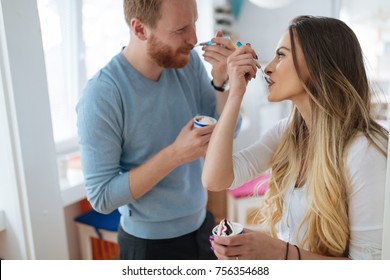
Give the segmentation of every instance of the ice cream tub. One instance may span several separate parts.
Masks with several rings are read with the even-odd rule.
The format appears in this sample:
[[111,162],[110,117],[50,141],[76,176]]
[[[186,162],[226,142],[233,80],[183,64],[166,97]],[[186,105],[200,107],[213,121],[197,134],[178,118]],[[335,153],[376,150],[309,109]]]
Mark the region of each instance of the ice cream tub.
[[212,125],[217,123],[217,120],[214,118],[207,116],[202,115],[194,117],[194,127],[204,127],[210,125]]
[[216,226],[214,227],[212,231],[213,235],[220,236],[232,236],[243,233],[243,226],[239,223],[232,222],[227,219],[222,219],[220,223]]

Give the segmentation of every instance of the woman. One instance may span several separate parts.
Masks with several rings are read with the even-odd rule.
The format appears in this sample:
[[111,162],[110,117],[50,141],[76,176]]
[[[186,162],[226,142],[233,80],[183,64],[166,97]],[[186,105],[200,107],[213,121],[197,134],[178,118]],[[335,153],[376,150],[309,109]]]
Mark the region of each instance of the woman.
[[272,173],[261,214],[261,222],[268,226],[270,233],[247,231],[240,235],[229,237],[212,237],[212,247],[218,259],[381,259],[388,132],[374,121],[371,115],[371,92],[366,74],[361,47],[352,30],[340,20],[323,17],[299,16],[292,21],[286,33],[281,38],[274,57],[265,69],[269,79],[269,102],[291,100],[294,106],[290,117],[281,121],[250,147],[232,155],[234,128],[248,81],[256,75],[253,59],[256,55],[249,46],[242,46],[228,58],[228,69],[230,84],[230,93],[222,115],[212,135],[206,155],[202,178],[205,187],[212,191],[234,188],[270,169]]

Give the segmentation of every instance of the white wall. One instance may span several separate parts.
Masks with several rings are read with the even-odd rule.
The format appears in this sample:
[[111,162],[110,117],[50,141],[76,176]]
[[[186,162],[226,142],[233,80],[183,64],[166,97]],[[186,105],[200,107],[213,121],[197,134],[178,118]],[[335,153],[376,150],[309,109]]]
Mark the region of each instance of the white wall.
[[296,16],[301,15],[329,16],[338,17],[339,15],[340,3],[341,0],[294,0],[284,8],[271,9],[261,8],[246,0],[242,10],[241,15],[235,27],[236,32],[242,42],[245,43],[249,42],[256,51],[261,61],[267,62],[272,58],[277,44],[280,37],[286,30],[291,19]]
[[[198,16],[198,20],[196,24],[197,32],[197,36],[198,42],[204,42],[210,40],[214,35],[214,30],[213,7],[213,2],[209,0],[197,0]],[[209,63],[204,64],[210,76],[211,71],[212,67]],[[203,53],[201,48],[197,46],[196,50],[201,58]]]
[[[390,260],[390,158],[388,155],[387,167],[387,173],[386,188],[385,199],[384,228],[383,235],[382,254],[382,259],[386,260]],[[388,150],[388,154],[389,156],[390,154],[390,146],[389,144]]]
[[6,259],[68,259],[68,254],[63,210],[56,165],[56,158],[51,123],[46,76],[39,21],[37,12],[36,1],[10,0],[1,0],[0,8],[1,12],[0,25],[1,37],[1,74],[2,82],[0,102],[1,109],[0,126],[2,136],[0,142],[1,191],[0,208],[5,210],[6,220],[6,230],[0,233],[0,257]]
[[[13,158],[12,140],[11,139],[8,114],[11,114],[6,105],[5,91],[6,91],[7,80],[3,61],[7,59],[4,55],[4,39],[3,35],[5,30],[1,29],[0,32],[0,54],[2,54],[0,58],[1,63],[0,72],[0,129],[1,133],[0,142],[0,176],[1,180],[0,189],[0,210],[4,210],[5,228],[0,234],[0,257],[5,259],[5,257],[14,259],[27,258],[27,250],[23,233],[23,227],[19,205],[19,199],[17,191],[17,185],[15,173],[15,162]],[[17,250],[13,247],[16,245]]]

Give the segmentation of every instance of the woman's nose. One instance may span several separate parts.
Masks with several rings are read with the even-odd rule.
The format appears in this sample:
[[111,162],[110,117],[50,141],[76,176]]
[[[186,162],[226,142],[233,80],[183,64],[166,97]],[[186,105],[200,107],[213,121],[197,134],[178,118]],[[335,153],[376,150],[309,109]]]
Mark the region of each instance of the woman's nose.
[[268,63],[264,69],[264,72],[268,75],[270,75],[273,71],[271,69],[271,65],[269,62],[269,65]]

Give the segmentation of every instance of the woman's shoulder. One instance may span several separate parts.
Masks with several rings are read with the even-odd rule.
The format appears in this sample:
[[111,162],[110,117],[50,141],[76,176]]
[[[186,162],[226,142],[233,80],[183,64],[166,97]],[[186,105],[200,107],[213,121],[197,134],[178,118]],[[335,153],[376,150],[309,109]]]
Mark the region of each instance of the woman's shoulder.
[[387,160],[387,143],[379,143],[383,140],[378,140],[378,143],[383,144],[386,150],[386,155],[369,139],[361,133],[354,138],[348,148],[346,156],[347,164],[349,166],[350,172],[358,172],[367,171],[374,169],[386,170]]
[[290,118],[283,118],[275,123],[275,124],[264,133],[261,136],[252,146],[256,147],[260,146],[263,147],[267,147],[267,149],[273,152],[276,151],[278,145],[284,133],[288,128],[290,122]]
[[382,157],[385,157],[382,152],[378,149],[377,145],[378,145],[387,151],[387,140],[385,139],[374,139],[377,144],[376,146],[371,139],[370,139],[362,133],[358,133],[352,140],[350,146],[349,144],[348,153],[348,158],[355,157],[363,156],[367,154],[367,153],[374,154],[380,154],[384,156]]
[[265,133],[266,137],[270,137],[272,135],[273,137],[280,138],[287,129],[290,124],[291,121],[290,118],[286,117],[287,118],[283,118],[278,121]]

